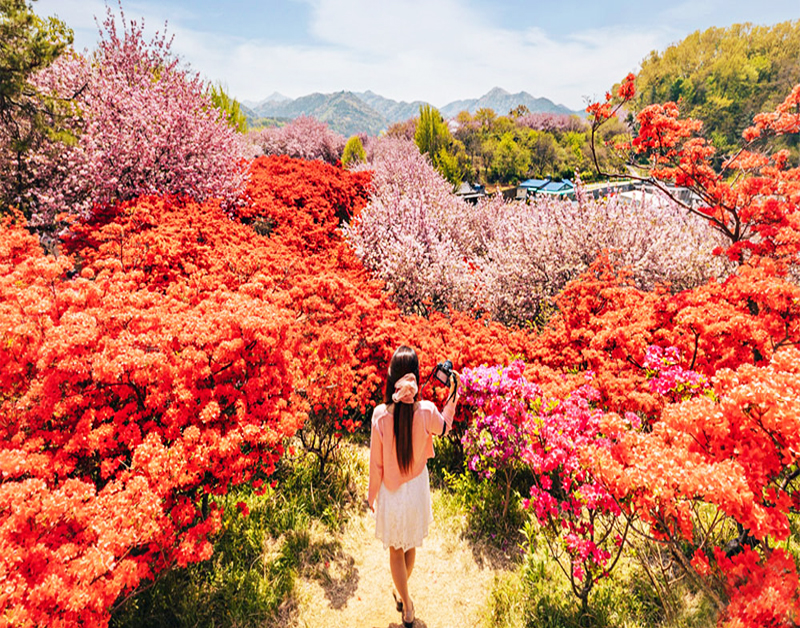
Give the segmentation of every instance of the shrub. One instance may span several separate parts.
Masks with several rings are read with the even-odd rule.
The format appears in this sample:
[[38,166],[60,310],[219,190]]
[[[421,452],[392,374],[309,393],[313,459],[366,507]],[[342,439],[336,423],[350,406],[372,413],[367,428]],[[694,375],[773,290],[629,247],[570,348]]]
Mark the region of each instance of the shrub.
[[283,127],[272,127],[251,131],[249,135],[251,141],[260,148],[265,156],[284,155],[295,158],[309,160],[319,160],[334,164],[341,158],[345,145],[344,137],[330,130],[326,124],[306,116],[300,116]]
[[366,158],[366,153],[362,142],[360,136],[353,136],[346,142],[342,156],[342,163],[344,167],[351,167],[359,164],[365,162]]

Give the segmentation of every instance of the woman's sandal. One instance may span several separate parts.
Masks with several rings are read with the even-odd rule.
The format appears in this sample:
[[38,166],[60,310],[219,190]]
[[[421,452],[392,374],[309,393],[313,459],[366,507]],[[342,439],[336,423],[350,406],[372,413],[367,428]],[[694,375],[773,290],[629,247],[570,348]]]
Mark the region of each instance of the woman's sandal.
[[403,604],[402,600],[398,597],[397,592],[393,590],[392,593],[396,606],[396,610],[401,613],[403,612]]
[[404,628],[413,628],[414,622],[414,608],[412,604],[411,614],[411,618],[410,620],[406,619],[406,616],[404,612],[403,612],[401,616]]

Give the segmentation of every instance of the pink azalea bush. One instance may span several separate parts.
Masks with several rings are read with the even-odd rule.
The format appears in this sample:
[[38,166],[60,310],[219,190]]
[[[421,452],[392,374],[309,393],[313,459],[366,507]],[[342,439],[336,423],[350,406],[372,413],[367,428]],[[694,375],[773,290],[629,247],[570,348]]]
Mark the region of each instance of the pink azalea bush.
[[498,195],[472,206],[453,195],[450,186],[409,141],[387,138],[371,142],[367,148],[368,166],[374,172],[372,200],[356,220],[345,228],[345,235],[365,265],[385,282],[393,298],[405,311],[424,313],[430,305],[441,311],[449,307],[487,315],[506,324],[523,325],[536,321],[551,308],[551,300],[569,281],[582,273],[605,250],[618,265],[630,267],[638,288],[649,290],[664,282],[674,290],[683,290],[727,274],[727,262],[711,253],[721,240],[713,230],[668,201],[639,199],[628,201],[618,197],[596,200],[579,193],[578,202],[538,196],[530,203],[504,200]]
[[680,365],[681,359],[680,351],[675,347],[664,348],[653,345],[648,347],[645,355],[644,366],[648,373],[650,390],[655,393],[665,397],[671,402],[676,403],[710,391],[710,382],[705,376],[690,369],[685,368]]
[[526,466],[534,475],[529,498],[523,502],[533,513],[543,532],[551,553],[570,582],[572,590],[585,606],[592,588],[612,570],[622,550],[628,527],[619,505],[601,482],[597,481],[581,460],[584,449],[612,446],[601,430],[603,412],[593,406],[599,399],[599,393],[587,383],[562,401],[546,399],[537,385],[526,380],[522,361],[516,361],[508,366],[484,366],[464,370],[461,378],[464,390],[462,399],[472,416],[463,439],[470,467],[486,477],[499,469],[506,470]]
[[301,116],[282,127],[271,127],[253,130],[249,134],[249,140],[265,155],[285,155],[295,158],[310,160],[320,160],[333,164],[339,161],[342,155],[346,141],[343,136],[333,131],[324,123],[308,116]]
[[467,428],[462,438],[462,443],[467,459],[468,468],[486,480],[490,480],[497,476],[501,479],[504,496],[502,518],[506,517],[510,503],[512,483],[522,465],[521,453],[530,447],[532,407],[530,401],[541,399],[541,391],[537,385],[527,382],[523,375],[524,364],[518,359],[505,368],[501,366],[482,366],[472,369],[465,369],[462,375],[463,392],[462,399],[464,405],[473,409]]
[[64,55],[33,79],[40,89],[74,99],[75,115],[68,123],[78,140],[31,156],[42,183],[27,190],[35,208],[32,225],[50,225],[60,212],[85,214],[94,208],[154,193],[184,196],[200,201],[215,197],[232,203],[243,190],[245,145],[241,137],[227,124],[222,113],[212,105],[204,82],[197,75],[181,67],[179,60],[171,51],[171,43],[162,32],[148,42],[143,34],[144,26],[121,15],[122,30],[110,9],[101,29],[101,41],[90,59],[74,53]]
[[[664,424],[646,427],[636,413],[626,412],[623,418],[600,408],[601,395],[592,385],[594,373],[586,372],[585,382],[561,400],[546,397],[538,385],[527,380],[524,363],[518,360],[507,366],[485,366],[464,369],[462,373],[463,403],[467,410],[468,423],[462,441],[470,470],[487,479],[498,473],[526,468],[531,474],[530,498],[523,501],[537,521],[551,556],[561,568],[573,591],[586,611],[589,595],[598,582],[610,575],[623,551],[634,522],[641,523],[636,491],[619,491],[619,468],[609,467],[608,462],[634,443],[646,443],[649,434],[663,433]],[[652,391],[676,410],[682,402],[704,395],[714,399],[709,382],[704,376],[681,364],[681,355],[676,347],[650,345],[646,350],[642,368],[646,371]],[[755,565],[757,579],[773,579],[782,588],[789,588],[797,575],[787,570],[779,579]],[[691,562],[701,575],[711,569],[708,556],[699,548]],[[736,568],[717,550],[715,561],[727,570]],[[754,564],[759,559],[755,554],[747,560]],[[741,583],[731,581],[730,588],[736,589]],[[775,563],[784,559],[783,554],[776,554]],[[669,440],[681,440],[674,432]],[[753,587],[746,595],[757,596]],[[648,483],[637,474],[636,481]]]

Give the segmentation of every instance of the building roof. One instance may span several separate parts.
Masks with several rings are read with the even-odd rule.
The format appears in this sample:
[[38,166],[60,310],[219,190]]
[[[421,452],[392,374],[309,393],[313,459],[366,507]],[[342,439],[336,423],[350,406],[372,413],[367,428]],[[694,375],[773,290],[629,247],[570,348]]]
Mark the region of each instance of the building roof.
[[519,184],[519,187],[527,188],[532,189],[537,189],[541,188],[550,183],[551,179],[547,178],[548,179],[529,179],[524,181]]
[[454,194],[461,196],[469,196],[473,195],[478,196],[485,196],[485,188],[481,185],[474,185],[464,180],[456,190]]
[[548,178],[546,179],[529,179],[519,184],[519,187],[524,188],[535,193],[542,192],[550,194],[567,193],[573,191],[575,187],[574,183],[567,179],[558,182]]

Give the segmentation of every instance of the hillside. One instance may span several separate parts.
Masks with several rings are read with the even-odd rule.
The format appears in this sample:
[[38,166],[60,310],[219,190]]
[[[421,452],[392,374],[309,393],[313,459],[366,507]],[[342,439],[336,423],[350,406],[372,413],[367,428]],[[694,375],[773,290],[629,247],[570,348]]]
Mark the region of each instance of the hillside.
[[800,76],[800,20],[768,26],[759,26],[751,24],[736,24],[726,28],[713,28],[695,32],[661,52],[654,51],[644,60],[636,81],[637,96],[633,111],[638,111],[650,104],[668,101],[679,101],[684,115],[703,120],[705,133],[722,153],[735,149],[743,129],[749,126],[755,114],[772,109],[786,98]]
[[369,91],[356,93],[359,98],[386,118],[389,123],[400,122],[407,120],[410,118],[418,116],[420,107],[428,103],[417,100],[410,103],[403,101],[399,102],[382,96]]
[[331,94],[315,93],[295,99],[262,101],[253,108],[253,113],[260,118],[282,118],[293,119],[303,115],[315,118],[328,124],[332,130],[347,136],[362,132],[376,135],[388,125],[384,117],[351,92],[342,91]]

